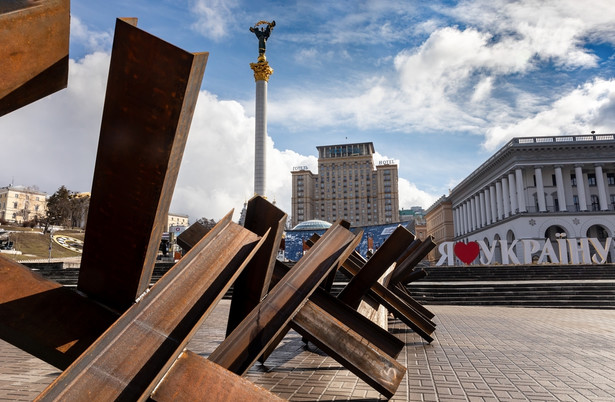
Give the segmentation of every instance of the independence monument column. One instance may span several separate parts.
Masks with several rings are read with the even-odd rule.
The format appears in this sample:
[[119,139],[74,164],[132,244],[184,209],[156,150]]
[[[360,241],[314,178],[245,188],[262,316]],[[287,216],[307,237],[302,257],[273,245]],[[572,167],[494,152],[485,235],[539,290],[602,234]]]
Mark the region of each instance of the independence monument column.
[[266,179],[265,175],[266,167],[266,139],[267,131],[266,116],[267,94],[267,83],[270,76],[273,72],[267,61],[265,56],[266,42],[276,22],[259,21],[249,30],[255,34],[259,41],[259,55],[256,63],[250,63],[250,66],[254,72],[256,87],[255,126],[255,160],[254,183],[254,191],[255,195],[265,196]]

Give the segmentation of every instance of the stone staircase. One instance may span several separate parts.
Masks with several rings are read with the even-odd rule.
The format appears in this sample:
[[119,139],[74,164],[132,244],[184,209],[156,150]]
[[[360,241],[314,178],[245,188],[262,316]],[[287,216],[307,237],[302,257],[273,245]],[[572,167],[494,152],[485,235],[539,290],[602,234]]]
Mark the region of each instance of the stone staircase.
[[[427,267],[428,276],[421,280],[408,284],[407,287],[413,297],[423,305],[468,305],[571,308],[615,309],[615,265],[601,265],[559,266],[555,265],[505,266]],[[49,264],[25,263],[45,277],[69,287],[76,287],[79,268],[62,268],[60,264]],[[151,284],[155,283],[174,263],[157,263],[154,269]],[[349,280],[338,271],[331,292],[336,296]],[[225,298],[231,298],[232,288],[226,293]]]
[[503,266],[433,267],[425,268],[429,275],[422,280],[406,285],[409,291],[421,304],[476,305],[536,307],[615,309],[615,265],[599,265],[561,266],[555,265]]

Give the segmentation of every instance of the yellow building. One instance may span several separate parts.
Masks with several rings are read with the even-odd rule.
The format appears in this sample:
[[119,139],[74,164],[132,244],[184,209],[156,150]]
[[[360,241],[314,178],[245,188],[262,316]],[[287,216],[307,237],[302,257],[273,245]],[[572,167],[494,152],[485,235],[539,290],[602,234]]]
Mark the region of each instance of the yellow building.
[[33,187],[19,186],[9,186],[0,188],[0,218],[8,222],[21,223],[25,221],[30,221],[37,217],[40,219],[46,216],[47,194]]
[[[454,230],[452,204],[448,197],[442,196],[428,209],[425,215],[426,230],[427,234],[432,235],[436,244],[453,240],[455,235]],[[437,262],[440,257],[437,247],[429,253],[428,258],[430,262]]]

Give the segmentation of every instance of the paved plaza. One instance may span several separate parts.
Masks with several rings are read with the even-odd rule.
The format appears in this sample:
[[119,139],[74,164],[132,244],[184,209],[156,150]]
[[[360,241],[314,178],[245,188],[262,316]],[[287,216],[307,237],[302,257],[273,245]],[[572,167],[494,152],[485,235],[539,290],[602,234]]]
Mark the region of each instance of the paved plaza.
[[[603,310],[442,306],[428,306],[436,315],[437,327],[433,344],[428,344],[397,320],[390,319],[390,330],[407,344],[398,359],[408,370],[392,401],[482,401],[517,400],[546,401],[615,401],[615,310]],[[330,401],[335,400],[374,401],[384,399],[369,386],[311,344],[306,348],[298,334],[291,332],[264,365],[256,364],[245,377],[282,397],[298,401]],[[0,340],[0,400],[32,400],[59,374],[58,370]],[[222,341],[230,302],[223,300],[194,337],[189,346],[192,351],[206,356]]]

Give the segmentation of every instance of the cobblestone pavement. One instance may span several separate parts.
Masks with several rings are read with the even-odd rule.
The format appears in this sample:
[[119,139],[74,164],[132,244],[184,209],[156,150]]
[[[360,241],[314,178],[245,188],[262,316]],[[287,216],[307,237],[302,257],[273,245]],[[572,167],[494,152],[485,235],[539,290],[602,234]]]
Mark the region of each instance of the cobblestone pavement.
[[[516,400],[547,401],[615,401],[615,310],[547,309],[490,307],[428,306],[436,314],[435,321],[438,325],[433,344],[428,344],[397,320],[390,320],[390,331],[407,343],[398,360],[409,369],[392,401],[484,401]],[[384,398],[353,374],[310,344],[306,349],[298,334],[291,332],[264,365],[257,364],[245,375],[248,379],[287,399],[299,401],[330,401],[335,400],[376,401]],[[58,370],[0,340],[0,400],[31,400],[59,374]],[[194,352],[207,356],[223,339],[229,302],[223,300],[188,345]]]

